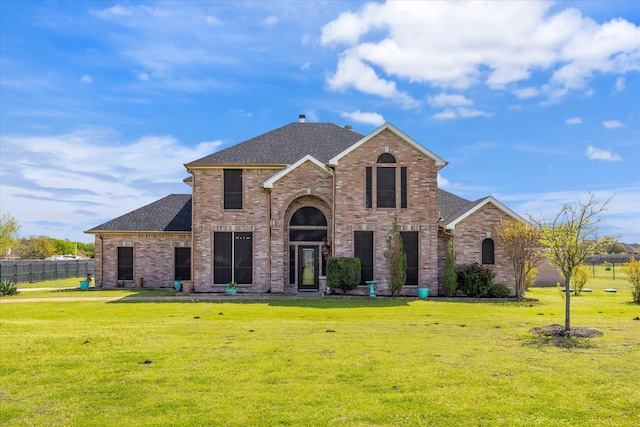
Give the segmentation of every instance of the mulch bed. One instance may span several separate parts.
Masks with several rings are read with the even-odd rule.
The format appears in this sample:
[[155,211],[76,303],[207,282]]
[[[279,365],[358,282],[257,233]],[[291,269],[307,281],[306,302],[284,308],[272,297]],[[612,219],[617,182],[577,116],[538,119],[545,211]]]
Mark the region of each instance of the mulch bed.
[[550,337],[564,337],[587,338],[591,338],[601,336],[604,334],[600,331],[584,327],[572,327],[569,331],[565,330],[564,326],[558,324],[555,324],[543,327],[536,327],[531,329],[530,332],[540,335]]

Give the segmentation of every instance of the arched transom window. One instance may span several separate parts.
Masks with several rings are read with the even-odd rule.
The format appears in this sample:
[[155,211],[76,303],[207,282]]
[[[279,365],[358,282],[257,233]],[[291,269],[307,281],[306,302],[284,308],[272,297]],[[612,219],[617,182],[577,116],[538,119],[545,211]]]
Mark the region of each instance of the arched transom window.
[[289,224],[289,237],[290,241],[296,241],[319,242],[327,238],[327,221],[325,216],[318,208],[306,206],[299,209],[293,214]]

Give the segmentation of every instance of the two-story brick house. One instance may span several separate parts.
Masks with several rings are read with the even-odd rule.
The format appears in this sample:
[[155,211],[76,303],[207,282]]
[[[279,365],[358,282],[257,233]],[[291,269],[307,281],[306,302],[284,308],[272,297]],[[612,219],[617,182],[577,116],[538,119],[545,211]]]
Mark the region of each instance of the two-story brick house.
[[306,123],[301,115],[300,120],[184,165],[191,176],[185,181],[193,187],[190,195],[174,194],[87,231],[96,236],[96,282],[98,286],[115,287],[117,283],[131,284],[134,278],[143,278],[145,287],[170,287],[174,280],[192,280],[196,292],[222,292],[229,281],[237,282],[242,293],[294,293],[320,290],[319,277],[325,275],[327,256],[353,256],[361,259],[363,280],[379,279],[378,293],[387,294],[386,240],[395,218],[400,226],[408,265],[404,295],[416,295],[418,285],[428,287],[435,296],[441,284],[448,241],[452,241],[459,263],[479,262],[493,266],[497,280],[513,288],[513,272],[495,237],[495,229],[501,218],[520,217],[493,197],[469,201],[439,189],[437,183],[438,170],[446,165],[445,161],[389,123],[365,136],[331,123]]

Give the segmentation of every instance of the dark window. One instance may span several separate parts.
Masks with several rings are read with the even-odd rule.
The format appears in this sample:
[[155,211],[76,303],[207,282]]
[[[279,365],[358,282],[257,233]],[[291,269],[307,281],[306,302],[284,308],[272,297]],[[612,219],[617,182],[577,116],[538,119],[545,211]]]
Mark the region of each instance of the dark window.
[[327,237],[327,229],[326,228],[322,229],[290,229],[289,236],[290,241],[314,242],[321,241]]
[[225,284],[232,281],[232,232],[216,232],[214,235],[214,284]]
[[366,203],[365,207],[368,208],[372,208],[372,167],[366,167],[366,171],[365,178],[366,184],[365,195]]
[[236,232],[234,238],[234,280],[239,284],[252,284],[252,270],[253,254],[252,233],[248,232]]
[[354,231],[354,257],[360,259],[361,263],[361,284],[365,284],[366,281],[373,280],[374,251],[373,240],[373,231]]
[[325,217],[323,213],[318,209],[313,207],[302,207],[295,212],[290,221],[290,226],[301,226],[305,225],[314,226],[327,226],[327,222]]
[[174,280],[191,280],[191,248],[176,247],[174,256],[175,262],[175,267]]
[[224,169],[224,209],[242,209],[243,205],[243,196],[242,169]]
[[495,264],[494,240],[488,238],[483,240],[482,245],[482,264]]
[[117,280],[133,280],[133,247],[117,247]]
[[388,153],[384,153],[380,155],[377,160],[377,163],[396,163],[396,160],[394,156]]
[[291,284],[295,284],[296,277],[295,262],[295,246],[291,245],[289,248],[289,283]]
[[405,167],[401,167],[401,208],[407,208],[407,168]]
[[216,232],[214,235],[214,284],[224,284],[234,281],[240,284],[252,284],[253,253],[252,232]]
[[405,285],[412,286],[417,286],[419,277],[418,272],[418,232],[400,232],[403,240],[403,246],[407,259],[407,272]]
[[377,188],[377,208],[396,208],[396,167],[376,167],[377,176],[377,180],[376,184]]

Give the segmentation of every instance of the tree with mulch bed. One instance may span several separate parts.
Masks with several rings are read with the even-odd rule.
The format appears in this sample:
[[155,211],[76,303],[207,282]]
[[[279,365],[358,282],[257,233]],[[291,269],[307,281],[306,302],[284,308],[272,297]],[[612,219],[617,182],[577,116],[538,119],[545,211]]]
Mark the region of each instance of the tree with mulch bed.
[[570,284],[578,268],[585,262],[586,258],[599,252],[609,240],[598,238],[598,224],[600,220],[598,216],[606,207],[611,198],[600,205],[592,193],[587,202],[578,201],[573,204],[565,204],[554,218],[541,217],[539,220],[531,219],[540,232],[540,241],[546,249],[545,253],[550,263],[556,266],[564,279],[565,317],[565,331],[571,331],[570,312]]

